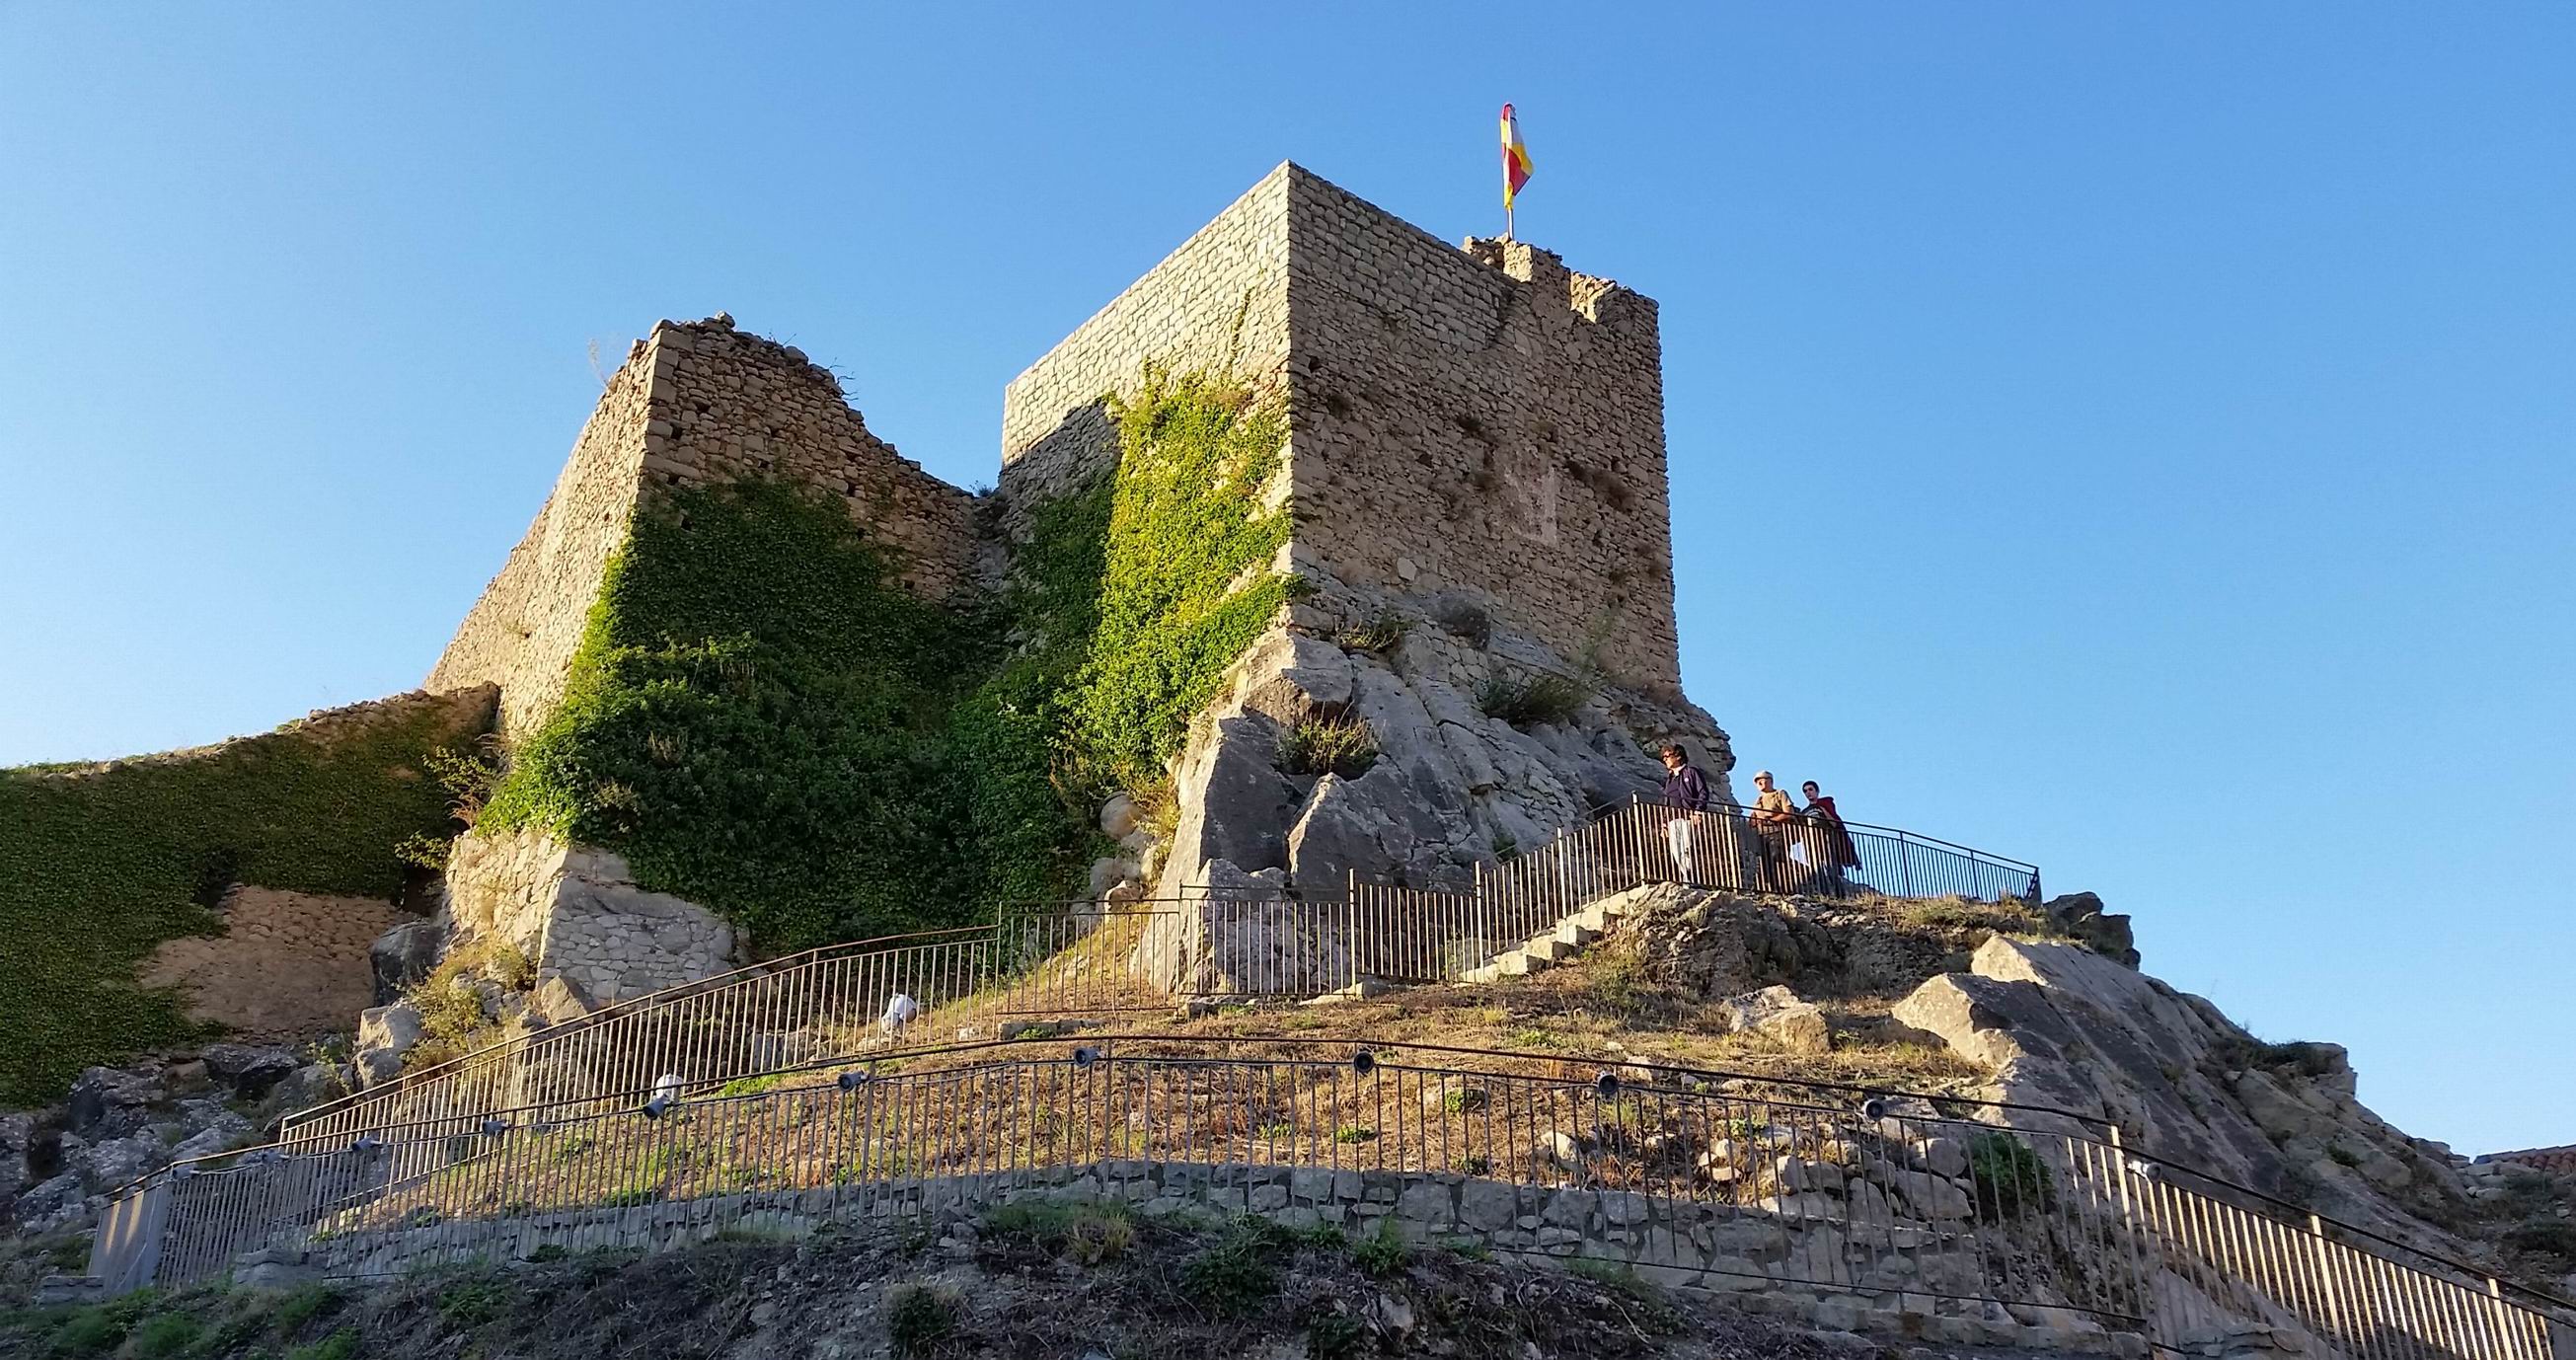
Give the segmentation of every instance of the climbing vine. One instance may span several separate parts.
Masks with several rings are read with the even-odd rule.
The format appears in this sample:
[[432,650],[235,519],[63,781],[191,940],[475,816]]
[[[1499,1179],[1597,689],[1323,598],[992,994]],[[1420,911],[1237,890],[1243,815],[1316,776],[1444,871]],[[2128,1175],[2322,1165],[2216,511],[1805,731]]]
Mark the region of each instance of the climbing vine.
[[611,559],[557,711],[521,745],[478,823],[489,828],[535,827],[625,854],[642,886],[686,897],[732,917],[766,948],[784,949],[943,921],[954,912],[957,811],[943,736],[947,709],[982,648],[956,617],[901,590],[837,497],[781,481],[665,491],[638,510],[627,542]]
[[427,752],[469,739],[481,713],[451,701],[331,717],[201,750],[90,766],[43,766],[0,770],[0,1035],[0,1109],[57,1098],[81,1068],[201,1036],[174,997],[137,986],[137,970],[166,939],[219,932],[222,920],[212,909],[235,882],[320,894],[393,898],[404,884],[396,843],[448,825],[448,796],[422,769]]

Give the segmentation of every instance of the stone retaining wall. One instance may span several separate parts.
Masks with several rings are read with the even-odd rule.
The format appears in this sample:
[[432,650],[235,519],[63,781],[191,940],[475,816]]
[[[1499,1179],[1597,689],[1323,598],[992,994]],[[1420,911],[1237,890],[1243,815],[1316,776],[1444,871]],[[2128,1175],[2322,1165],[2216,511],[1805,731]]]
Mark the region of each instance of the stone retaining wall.
[[1145,1216],[1204,1212],[1256,1214],[1291,1227],[1333,1226],[1355,1234],[1390,1230],[1415,1245],[1471,1240],[1534,1257],[1620,1262],[1658,1286],[1721,1295],[1746,1309],[1840,1330],[1864,1329],[1949,1343],[2023,1346],[2141,1358],[2144,1337],[2111,1331],[2080,1310],[1978,1302],[1974,1245],[1964,1239],[1796,1219],[1760,1210],[1585,1188],[1522,1185],[1461,1175],[1121,1160],[1037,1172],[997,1173],[539,1214],[508,1221],[459,1221],[325,1238],[301,1247],[259,1251],[239,1262],[242,1282],[276,1287],[314,1278],[389,1276],[437,1264],[604,1250],[671,1250],[733,1232],[800,1238],[829,1226],[914,1219],[944,1231],[951,1248],[971,1250],[975,1219],[990,1205],[1029,1198],[1126,1203]]

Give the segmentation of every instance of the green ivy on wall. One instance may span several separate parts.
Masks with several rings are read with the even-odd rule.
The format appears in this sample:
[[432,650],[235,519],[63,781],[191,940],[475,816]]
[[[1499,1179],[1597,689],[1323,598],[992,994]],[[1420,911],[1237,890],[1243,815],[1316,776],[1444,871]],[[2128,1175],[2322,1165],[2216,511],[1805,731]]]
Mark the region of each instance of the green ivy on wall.
[[308,893],[393,898],[402,890],[404,868],[393,852],[398,841],[448,825],[447,796],[422,767],[428,752],[474,734],[468,709],[448,702],[287,728],[205,750],[90,767],[54,766],[0,770],[0,1040],[0,1109],[57,1098],[83,1066],[114,1063],[153,1046],[199,1037],[175,997],[136,986],[136,970],[164,940],[219,931],[213,904],[233,882]]
[[504,830],[528,825],[625,854],[642,885],[695,900],[741,923],[764,949],[785,949],[946,921],[957,909],[958,798],[947,779],[946,711],[987,650],[946,611],[903,592],[838,497],[785,482],[747,481],[718,487],[677,489],[648,499],[607,569],[559,709],[521,746],[477,825]]
[[1121,449],[1107,527],[1096,628],[1072,707],[1077,740],[1115,779],[1131,787],[1157,780],[1182,743],[1189,720],[1213,698],[1224,673],[1271,622],[1288,591],[1289,576],[1266,567],[1288,540],[1290,521],[1284,510],[1265,514],[1257,502],[1280,465],[1285,443],[1285,412],[1275,404],[1256,404],[1240,387],[1203,374],[1173,375],[1149,366],[1139,394],[1112,403]]
[[1148,369],[1135,396],[1113,402],[1121,457],[1094,485],[1037,508],[1003,597],[940,608],[903,592],[836,496],[771,481],[674,490],[649,499],[610,565],[559,710],[521,748],[480,822],[491,829],[533,826],[625,854],[642,884],[726,913],[766,952],[974,920],[993,903],[1070,897],[1104,845],[1090,814],[1110,788],[1153,786],[1229,666],[1275,615],[1288,581],[1262,568],[1286,540],[1288,518],[1257,503],[1283,455],[1285,416],[1219,379]]

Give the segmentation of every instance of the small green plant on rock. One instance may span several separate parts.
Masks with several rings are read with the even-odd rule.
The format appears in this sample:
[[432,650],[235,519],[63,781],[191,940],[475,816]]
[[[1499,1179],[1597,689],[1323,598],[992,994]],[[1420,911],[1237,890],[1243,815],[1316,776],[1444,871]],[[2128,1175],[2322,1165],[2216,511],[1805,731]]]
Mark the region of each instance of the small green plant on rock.
[[2044,1160],[2026,1142],[2011,1134],[1991,1132],[1972,1136],[1968,1148],[1971,1178],[1979,1215],[1987,1219],[1999,1219],[2046,1211],[2054,1206],[2053,1174]]
[[1345,779],[1359,778],[1376,762],[1381,751],[1367,722],[1354,715],[1311,714],[1298,719],[1283,732],[1280,741],[1281,769],[1292,775],[1333,774]]
[[1410,622],[1393,610],[1384,610],[1360,627],[1345,631],[1340,638],[1342,645],[1348,649],[1384,655],[1394,652],[1402,643],[1410,628]]
[[1516,676],[1498,670],[1488,675],[1479,685],[1475,697],[1479,710],[1516,728],[1563,724],[1571,720],[1590,696],[1585,687],[1571,678],[1543,672]]

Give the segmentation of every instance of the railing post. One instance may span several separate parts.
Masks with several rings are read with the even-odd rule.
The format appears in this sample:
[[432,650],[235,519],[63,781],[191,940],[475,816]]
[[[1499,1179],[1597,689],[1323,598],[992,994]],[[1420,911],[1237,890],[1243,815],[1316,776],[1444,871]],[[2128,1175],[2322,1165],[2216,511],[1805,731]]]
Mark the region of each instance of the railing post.
[[1900,868],[1903,891],[1901,895],[1907,897],[1913,897],[1908,835],[1900,828],[1898,834],[1898,842],[1900,853]]

